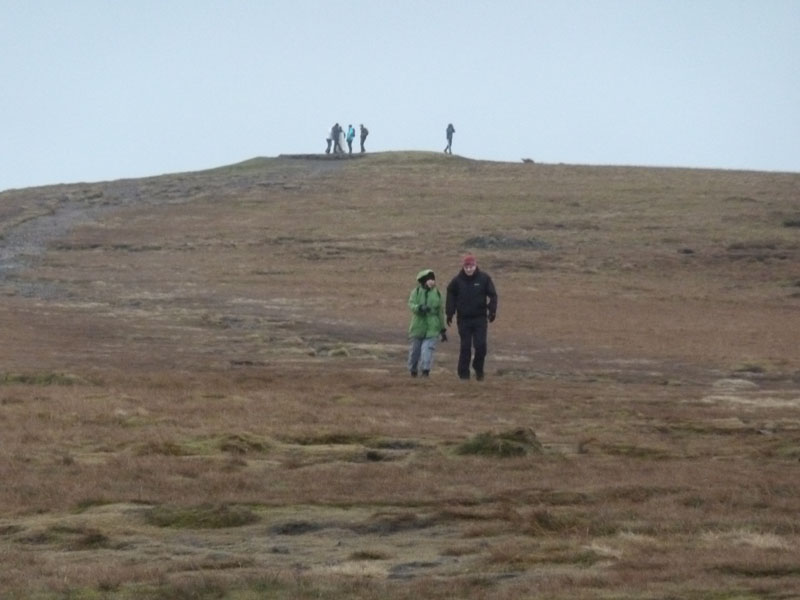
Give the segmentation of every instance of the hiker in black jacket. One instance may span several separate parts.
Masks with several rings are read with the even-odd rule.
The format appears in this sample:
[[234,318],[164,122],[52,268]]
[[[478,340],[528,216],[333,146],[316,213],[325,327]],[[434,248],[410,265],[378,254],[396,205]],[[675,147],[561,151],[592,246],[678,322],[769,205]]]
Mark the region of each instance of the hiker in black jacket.
[[[453,316],[457,315],[457,323],[460,340],[460,348],[458,364],[459,379],[466,380],[470,379],[470,360],[478,381],[484,380],[484,363],[487,352],[487,344],[488,324],[494,321],[497,313],[498,297],[491,277],[486,273],[478,269],[475,257],[467,254],[463,260],[463,268],[451,281],[447,286],[446,305],[446,325],[451,325]],[[474,346],[474,357],[471,355]]]

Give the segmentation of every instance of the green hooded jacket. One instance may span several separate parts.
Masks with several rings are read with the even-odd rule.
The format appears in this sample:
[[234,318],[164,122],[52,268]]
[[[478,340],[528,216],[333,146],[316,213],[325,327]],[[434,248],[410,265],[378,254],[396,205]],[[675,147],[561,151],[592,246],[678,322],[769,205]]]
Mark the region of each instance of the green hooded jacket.
[[[417,274],[418,285],[410,292],[408,303],[412,316],[408,332],[410,337],[421,338],[437,337],[445,328],[444,307],[444,301],[440,292],[437,287],[429,288],[423,282],[429,276],[433,276],[433,271],[429,269],[424,269]],[[420,314],[419,310],[422,305],[428,306],[430,310],[424,314]]]

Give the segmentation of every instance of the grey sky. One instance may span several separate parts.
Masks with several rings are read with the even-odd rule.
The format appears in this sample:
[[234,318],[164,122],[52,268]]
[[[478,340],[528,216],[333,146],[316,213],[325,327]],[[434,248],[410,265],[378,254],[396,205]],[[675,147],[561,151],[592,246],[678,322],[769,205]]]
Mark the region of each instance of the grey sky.
[[323,151],[326,131],[334,123],[369,126],[368,150],[443,150],[447,122],[455,124],[454,153],[477,159],[583,164],[613,164],[800,171],[800,0],[465,0],[453,1],[419,0],[0,0],[0,77],[0,189],[68,182],[104,180],[210,168],[260,156]]

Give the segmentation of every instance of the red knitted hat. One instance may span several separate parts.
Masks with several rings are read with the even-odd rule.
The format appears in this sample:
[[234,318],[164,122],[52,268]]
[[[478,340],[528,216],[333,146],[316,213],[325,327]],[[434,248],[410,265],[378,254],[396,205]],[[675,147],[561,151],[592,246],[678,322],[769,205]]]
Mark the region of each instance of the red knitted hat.
[[471,254],[467,254],[463,259],[463,264],[464,266],[471,265],[477,265],[475,257]]

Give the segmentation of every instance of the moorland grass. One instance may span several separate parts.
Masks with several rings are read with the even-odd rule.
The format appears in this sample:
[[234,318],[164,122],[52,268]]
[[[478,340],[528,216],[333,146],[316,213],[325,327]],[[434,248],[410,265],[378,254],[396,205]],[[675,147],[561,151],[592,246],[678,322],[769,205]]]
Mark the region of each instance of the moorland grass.
[[[382,153],[351,161],[260,159],[201,173],[3,193],[3,241],[14,244],[14,217],[35,210],[54,216],[102,204],[103,212],[64,225],[53,240],[41,230],[34,262],[11,256],[15,277],[0,276],[0,365],[0,429],[0,590],[9,598],[164,598],[388,600],[478,598],[751,600],[794,597],[800,584],[794,549],[798,546],[797,405],[796,299],[785,288],[797,281],[796,201],[800,175],[484,162],[430,153]],[[440,344],[431,380],[410,382],[405,370],[408,291],[419,268],[431,266],[444,286],[469,250],[499,286],[501,311],[491,327],[486,382],[460,385],[454,373],[458,343]],[[721,387],[719,382],[733,375],[750,385]],[[57,374],[81,376],[84,385],[71,385]],[[26,235],[37,236],[35,219],[26,223]],[[536,435],[514,433],[533,422]]]

